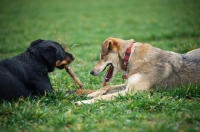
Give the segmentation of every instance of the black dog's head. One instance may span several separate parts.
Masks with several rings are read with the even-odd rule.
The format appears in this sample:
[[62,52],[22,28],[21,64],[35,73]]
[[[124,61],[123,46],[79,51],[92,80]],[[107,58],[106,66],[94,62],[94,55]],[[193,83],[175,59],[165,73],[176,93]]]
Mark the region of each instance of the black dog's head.
[[61,69],[62,69],[67,65],[68,65],[74,60],[74,56],[71,54],[67,52],[65,52],[64,48],[58,43],[54,41],[48,40],[43,40],[40,39],[33,41],[28,49],[28,51],[33,52],[36,56],[40,58],[43,64],[44,64],[48,67],[48,71],[51,72],[53,71],[55,67]]

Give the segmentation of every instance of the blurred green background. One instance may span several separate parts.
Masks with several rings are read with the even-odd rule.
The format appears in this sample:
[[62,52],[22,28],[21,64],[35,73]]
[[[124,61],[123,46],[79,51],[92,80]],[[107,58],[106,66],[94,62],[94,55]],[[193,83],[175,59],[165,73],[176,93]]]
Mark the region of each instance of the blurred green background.
[[76,0],[57,0],[59,1],[47,0],[37,1],[21,0],[14,1],[8,0],[6,1],[0,0],[0,53],[2,59],[7,54],[6,56],[11,56],[8,54],[15,54],[15,52],[22,52],[25,48],[29,46],[30,42],[39,38],[46,39],[57,40],[58,36],[62,38],[61,41],[64,45],[71,46],[76,43],[82,46],[93,46],[100,47],[102,41],[111,36],[126,39],[134,38],[137,41],[147,42],[158,45],[167,49],[170,49],[172,44],[175,47],[187,42],[192,43],[192,45],[198,45],[200,30],[200,16],[199,18],[200,10],[200,2],[197,0],[165,0],[161,1],[157,0],[123,0],[125,1],[118,0],[112,1],[104,0],[98,1],[86,0],[82,1]]

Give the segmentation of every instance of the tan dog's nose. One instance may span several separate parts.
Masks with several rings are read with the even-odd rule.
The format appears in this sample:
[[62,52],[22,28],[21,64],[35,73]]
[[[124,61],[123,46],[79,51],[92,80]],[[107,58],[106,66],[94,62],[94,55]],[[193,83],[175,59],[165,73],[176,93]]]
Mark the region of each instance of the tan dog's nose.
[[91,70],[90,73],[91,75],[95,75],[95,74],[93,70]]

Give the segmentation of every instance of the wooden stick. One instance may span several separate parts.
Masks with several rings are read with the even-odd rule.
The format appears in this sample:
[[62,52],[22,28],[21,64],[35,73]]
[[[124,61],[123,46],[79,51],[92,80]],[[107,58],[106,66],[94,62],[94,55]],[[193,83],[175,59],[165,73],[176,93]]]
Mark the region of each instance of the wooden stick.
[[85,95],[95,92],[95,90],[89,90],[83,89],[80,89],[76,90],[76,92],[77,95],[82,95],[87,94]]
[[65,66],[65,69],[67,72],[78,86],[82,89],[84,86],[81,82],[79,78],[77,76],[69,66]]

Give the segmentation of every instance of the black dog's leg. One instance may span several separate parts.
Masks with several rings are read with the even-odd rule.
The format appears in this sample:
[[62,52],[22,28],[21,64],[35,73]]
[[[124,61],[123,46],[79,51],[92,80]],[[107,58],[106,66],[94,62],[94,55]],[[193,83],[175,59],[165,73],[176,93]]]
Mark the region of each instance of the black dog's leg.
[[37,95],[37,94],[44,95],[48,93],[53,94],[54,92],[54,91],[51,85],[50,86],[50,82],[37,82],[35,85],[36,89],[37,89],[34,94]]
[[30,82],[32,83],[28,84],[33,86],[31,86],[32,88],[32,95],[35,96],[39,94],[42,95],[44,95],[48,93],[53,94],[54,92],[54,91],[51,85],[50,80],[48,76],[49,75],[42,75],[44,76],[40,76],[39,78],[36,78]]

